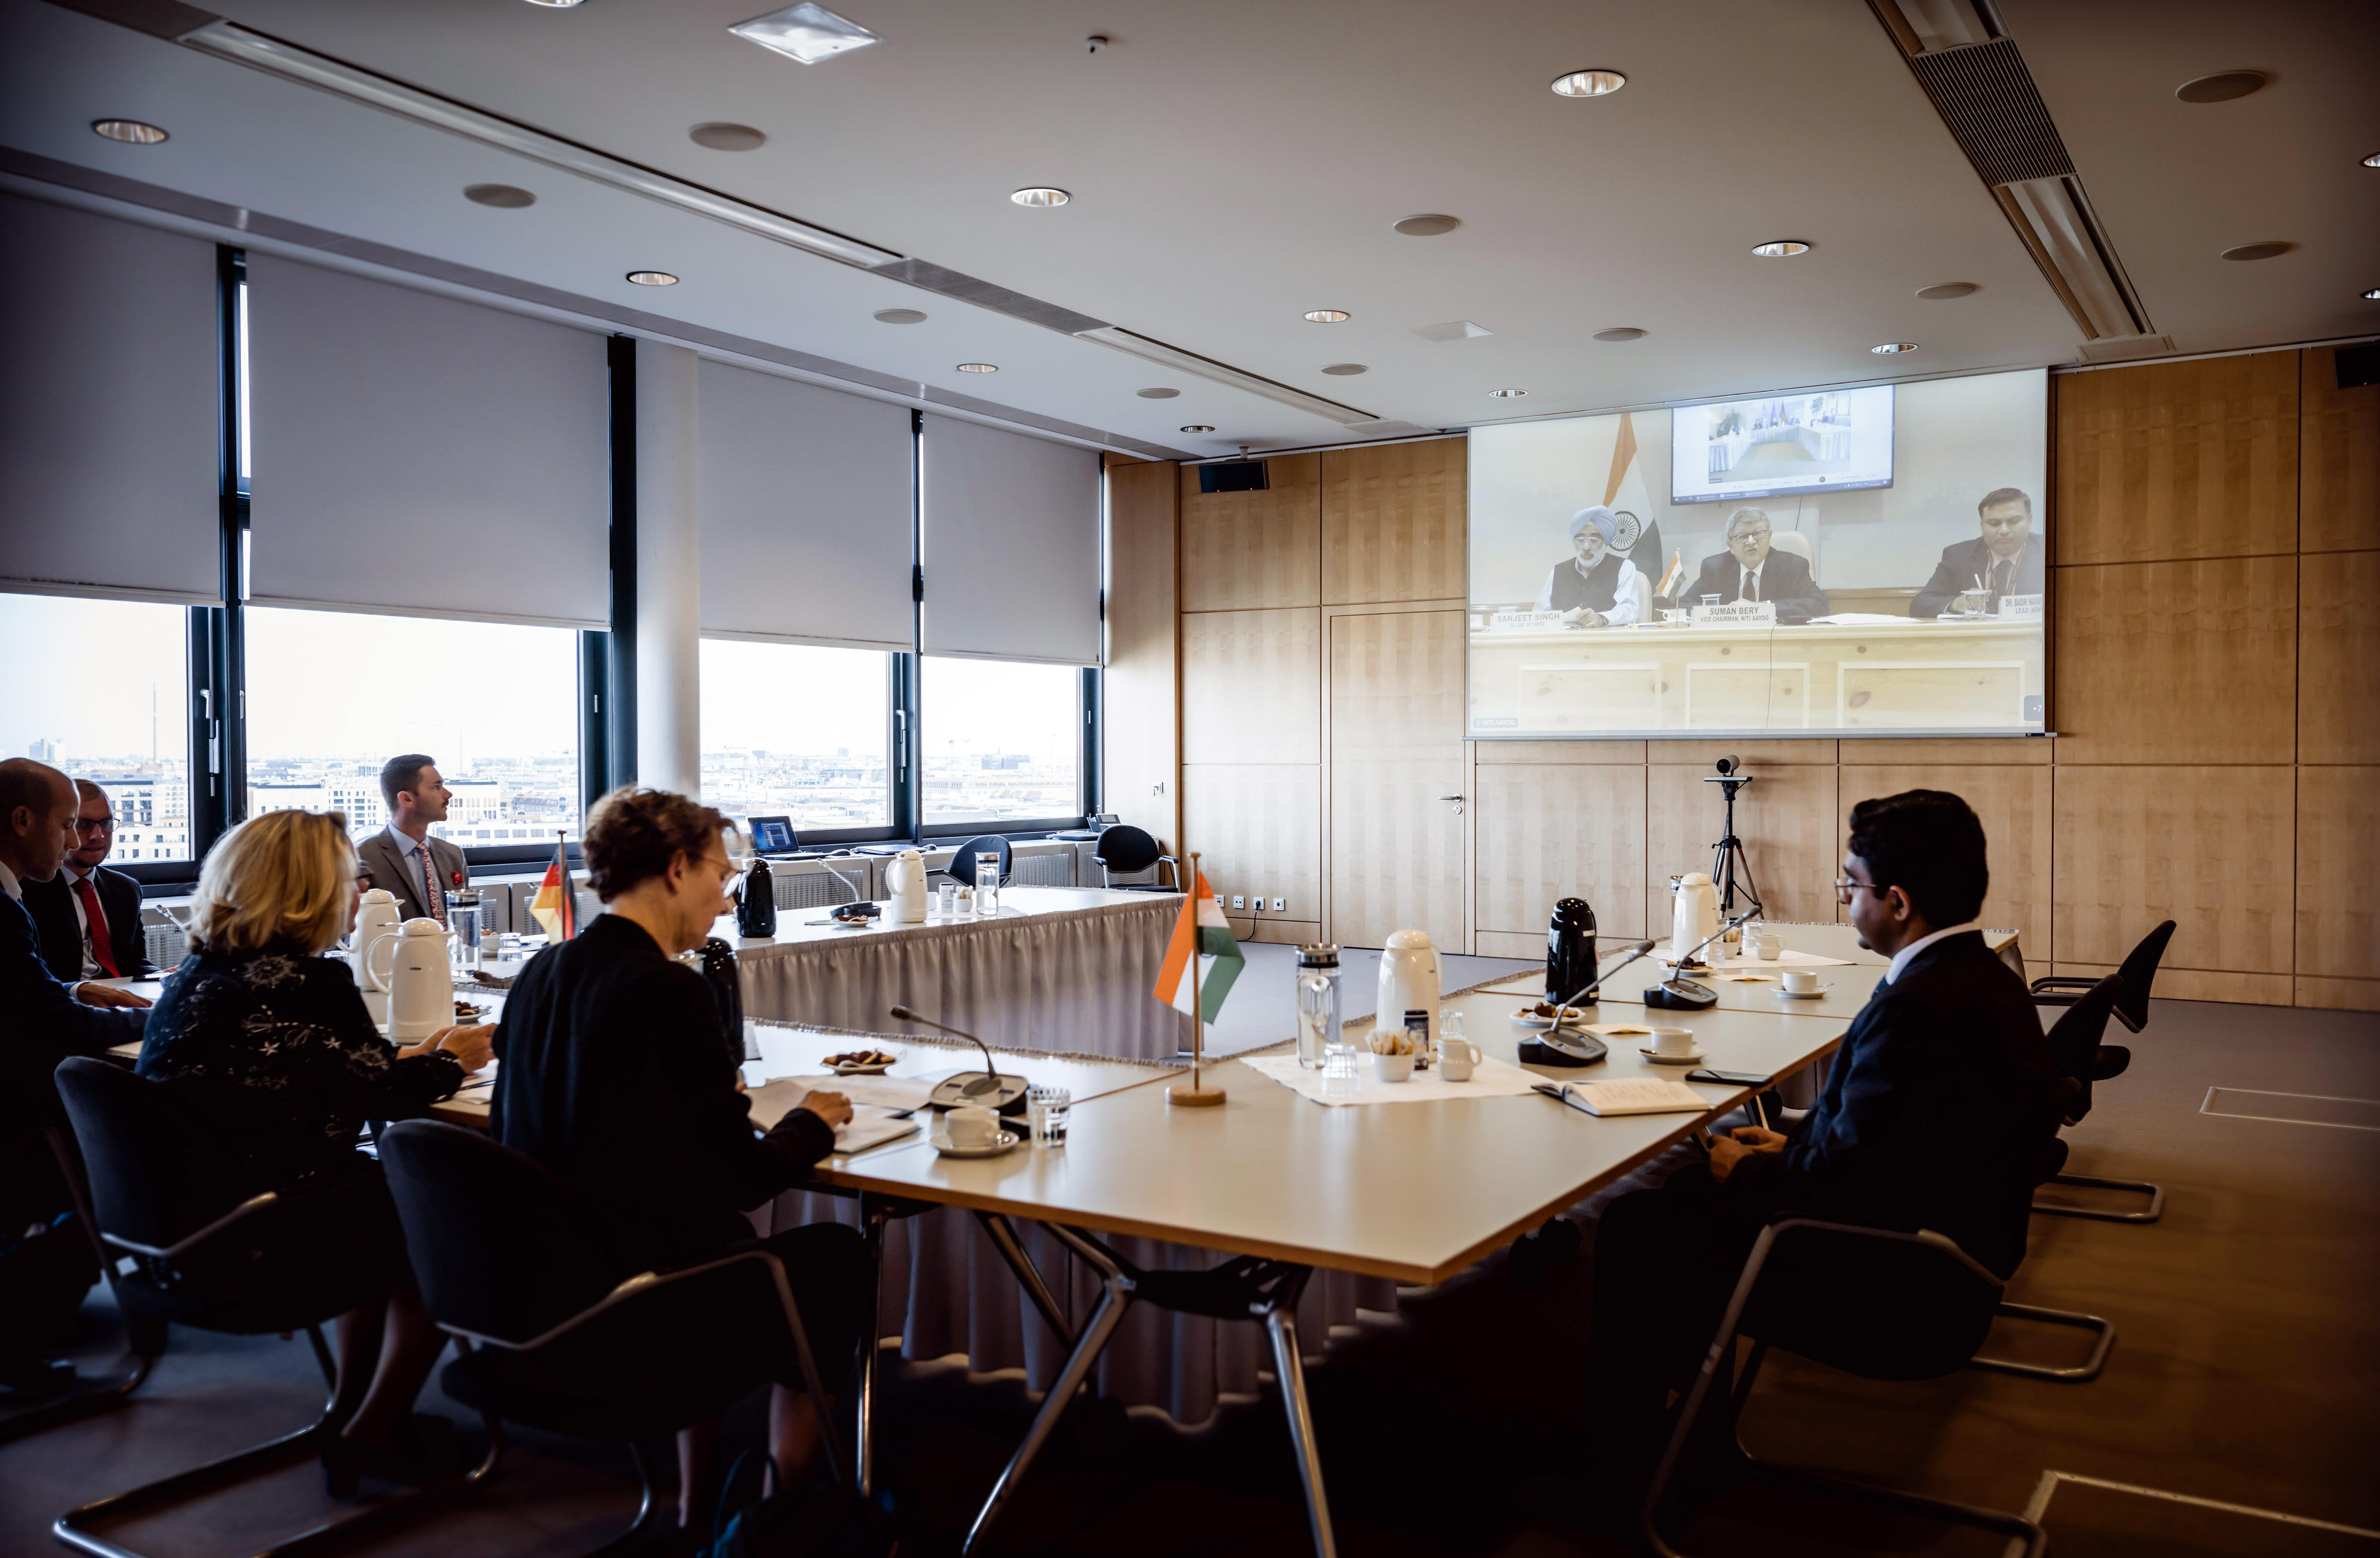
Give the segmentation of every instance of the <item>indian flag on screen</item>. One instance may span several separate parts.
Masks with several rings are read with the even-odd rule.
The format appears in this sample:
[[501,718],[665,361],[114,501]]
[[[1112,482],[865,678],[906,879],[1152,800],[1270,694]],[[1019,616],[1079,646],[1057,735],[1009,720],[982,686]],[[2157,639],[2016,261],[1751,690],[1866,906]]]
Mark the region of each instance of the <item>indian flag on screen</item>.
[[555,943],[574,937],[577,932],[575,898],[571,886],[566,856],[566,840],[557,841],[557,852],[530,904],[530,912]]
[[[1202,1021],[1215,1021],[1224,999],[1244,966],[1245,958],[1202,871],[1196,873],[1194,892],[1186,900],[1172,937],[1154,994],[1155,998],[1185,1013],[1192,1013],[1194,999]],[[1203,975],[1195,981],[1197,994],[1194,996],[1194,972],[1200,967],[1203,959]]]

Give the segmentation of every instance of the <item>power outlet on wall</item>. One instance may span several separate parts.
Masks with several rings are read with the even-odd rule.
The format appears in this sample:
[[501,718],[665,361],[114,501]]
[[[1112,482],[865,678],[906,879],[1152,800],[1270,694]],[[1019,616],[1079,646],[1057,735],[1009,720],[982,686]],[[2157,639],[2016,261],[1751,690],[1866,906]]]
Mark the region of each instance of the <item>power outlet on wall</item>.
[[1271,900],[1271,908],[1274,912],[1285,912],[1285,898],[1276,897]]
[[1245,910],[1245,895],[1233,895],[1232,899],[1232,907],[1236,910]]

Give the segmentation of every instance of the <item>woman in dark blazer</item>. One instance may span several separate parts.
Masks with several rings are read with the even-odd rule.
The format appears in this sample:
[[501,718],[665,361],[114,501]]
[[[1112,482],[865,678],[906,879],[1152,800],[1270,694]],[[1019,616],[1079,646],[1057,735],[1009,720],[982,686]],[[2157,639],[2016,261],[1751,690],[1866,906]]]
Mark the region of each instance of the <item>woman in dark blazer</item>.
[[492,1027],[448,1027],[419,1045],[399,1049],[379,1036],[346,963],[321,955],[350,925],[359,896],[355,856],[342,815],[280,810],[237,827],[207,856],[192,907],[190,950],[151,1012],[139,1068],[214,1127],[248,1172],[251,1190],[337,1188],[354,1195],[361,1258],[383,1262],[391,1289],[385,1308],[355,1310],[340,1319],[338,1383],[330,1416],[344,1425],[322,1442],[322,1460],[334,1493],[351,1494],[359,1476],[420,1482],[457,1463],[450,1424],[410,1415],[413,1401],[444,1344],[417,1295],[394,1208],[375,1162],[355,1150],[365,1121],[419,1116],[491,1058]]

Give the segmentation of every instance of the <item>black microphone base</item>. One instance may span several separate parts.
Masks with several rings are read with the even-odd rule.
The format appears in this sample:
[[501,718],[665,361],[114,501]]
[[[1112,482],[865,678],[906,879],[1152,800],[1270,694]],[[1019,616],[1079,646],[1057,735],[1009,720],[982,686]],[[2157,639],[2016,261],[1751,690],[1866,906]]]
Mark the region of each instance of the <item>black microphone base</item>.
[[1588,1035],[1562,1033],[1543,1035],[1522,1040],[1517,1046],[1517,1057],[1520,1064],[1560,1068],[1583,1067],[1604,1059],[1608,1053],[1607,1046],[1598,1039]]
[[1674,978],[1644,991],[1643,1003],[1649,1008],[1700,1011],[1715,1008],[1718,998],[1718,992],[1692,980]]
[[970,1095],[966,1091],[968,1084],[981,1080],[988,1074],[979,1070],[954,1073],[934,1085],[928,1101],[928,1107],[941,1110],[968,1106],[990,1107],[1004,1115],[1021,1115],[1026,1111],[1026,1078],[1010,1074],[995,1074],[996,1088],[987,1088]]

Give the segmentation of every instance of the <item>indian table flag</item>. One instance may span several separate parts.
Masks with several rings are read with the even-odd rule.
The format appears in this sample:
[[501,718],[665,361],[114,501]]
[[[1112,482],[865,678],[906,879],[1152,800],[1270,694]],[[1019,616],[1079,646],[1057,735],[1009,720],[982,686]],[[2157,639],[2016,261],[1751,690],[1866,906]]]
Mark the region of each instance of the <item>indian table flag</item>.
[[[1172,937],[1154,994],[1155,998],[1188,1014],[1196,999],[1200,1020],[1213,1021],[1245,960],[1202,871],[1196,873],[1193,893],[1187,898]],[[1193,963],[1196,959],[1206,959],[1203,977],[1194,983],[1199,993],[1194,996]]]
[[531,902],[530,911],[554,943],[569,939],[576,936],[576,907],[566,858],[566,840],[558,840],[556,854]]

